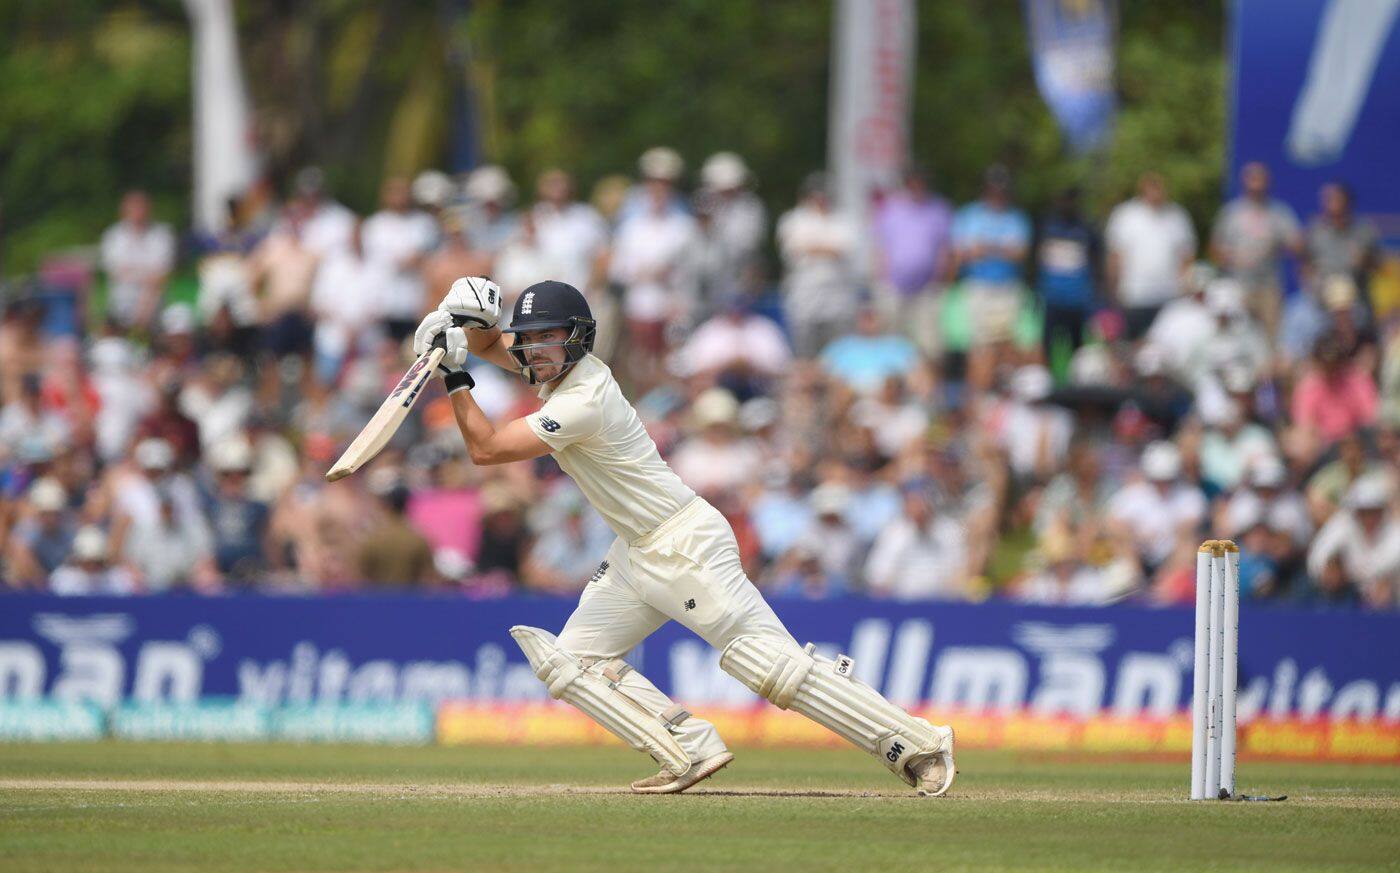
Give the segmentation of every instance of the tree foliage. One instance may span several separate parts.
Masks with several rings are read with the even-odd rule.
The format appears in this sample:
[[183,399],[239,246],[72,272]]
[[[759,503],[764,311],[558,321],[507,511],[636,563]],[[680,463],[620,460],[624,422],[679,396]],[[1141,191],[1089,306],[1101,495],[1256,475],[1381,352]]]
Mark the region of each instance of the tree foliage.
[[[278,183],[304,163],[321,163],[339,197],[361,210],[372,208],[381,175],[451,165],[455,102],[470,82],[483,158],[504,163],[521,182],[556,163],[574,171],[586,186],[606,174],[634,172],[637,155],[654,144],[674,145],[694,168],[712,151],[731,148],[747,158],[771,207],[786,208],[801,177],[825,164],[831,5],[820,0],[671,0],[471,0],[239,0],[239,36],[268,170]],[[1103,155],[1071,156],[1034,86],[1020,1],[920,2],[913,140],[915,159],[932,168],[939,185],[957,200],[974,197],[982,167],[999,160],[1016,171],[1019,194],[1034,207],[1066,183],[1083,185],[1100,215],[1149,167],[1161,168],[1198,221],[1207,221],[1218,196],[1224,149],[1223,9],[1220,0],[1122,5],[1118,75],[1122,104],[1115,137]],[[170,0],[115,5],[97,0],[0,1],[0,268],[9,273],[31,269],[45,250],[92,242],[108,222],[121,189],[137,184],[152,190],[163,219],[187,223],[190,179],[190,39],[182,3]]]

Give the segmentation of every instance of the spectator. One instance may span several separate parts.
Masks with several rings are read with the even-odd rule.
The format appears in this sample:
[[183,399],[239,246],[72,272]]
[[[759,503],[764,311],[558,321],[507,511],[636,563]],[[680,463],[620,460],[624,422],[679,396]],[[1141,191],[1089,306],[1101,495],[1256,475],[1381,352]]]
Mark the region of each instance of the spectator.
[[691,214],[686,200],[677,189],[684,175],[685,163],[680,154],[670,147],[658,146],[647,149],[639,158],[636,164],[641,183],[630,186],[625,176],[614,176],[600,180],[593,193],[593,204],[606,216],[610,216],[616,226],[620,226],[639,214],[657,208],[653,200],[656,190],[652,182],[662,180],[668,183],[668,189],[660,208],[663,212],[687,215]]
[[538,234],[533,211],[521,215],[515,235],[498,251],[492,275],[502,289],[503,296],[511,302],[525,289],[536,283],[553,279],[559,274],[559,269],[550,251],[543,246]]
[[1261,162],[1250,162],[1242,168],[1240,177],[1242,194],[1225,205],[1217,216],[1211,238],[1212,256],[1227,274],[1242,283],[1248,309],[1261,323],[1270,339],[1276,336],[1280,318],[1282,295],[1281,262],[1285,254],[1301,254],[1302,240],[1297,219],[1290,207],[1270,197],[1270,172]]
[[772,564],[763,587],[767,596],[773,597],[818,600],[839,596],[844,593],[841,579],[835,578],[823,568],[819,553],[812,541],[805,539],[796,544]]
[[760,253],[767,235],[768,215],[763,203],[751,189],[751,173],[741,157],[733,152],[717,152],[709,157],[701,168],[701,188],[697,195],[697,213],[704,223],[707,258],[706,281],[709,299],[723,299],[743,287],[745,274],[759,266]]
[[213,538],[212,550],[216,566],[224,581],[250,587],[259,582],[269,566],[267,551],[270,511],[266,504],[249,496],[249,482],[253,465],[253,448],[241,433],[224,438],[212,446],[209,455],[209,465],[214,475],[214,490],[205,498],[205,511],[209,519]]
[[1332,517],[1320,530],[1308,554],[1307,564],[1309,573],[1318,583],[1319,595],[1327,600],[1350,600],[1352,590],[1365,602],[1376,607],[1392,607],[1400,588],[1400,523],[1393,506],[1392,484],[1388,475],[1361,477],[1348,491],[1344,509]]
[[522,564],[529,546],[529,538],[519,500],[503,482],[491,482],[481,490],[481,498],[483,517],[480,547],[476,559],[476,579],[468,592],[480,595],[498,595],[511,589],[521,577]]
[[1311,456],[1346,435],[1375,422],[1378,408],[1378,392],[1373,376],[1347,358],[1336,334],[1328,334],[1318,340],[1314,352],[1315,366],[1303,376],[1294,391],[1291,413],[1301,448],[1306,456]]
[[324,173],[318,167],[307,167],[298,172],[294,180],[295,196],[288,205],[284,219],[285,223],[299,224],[298,236],[303,246],[319,258],[324,259],[351,246],[358,222],[356,215],[345,206],[326,196]]
[[1163,307],[1178,297],[1182,275],[1196,255],[1197,239],[1188,214],[1181,206],[1168,200],[1164,178],[1158,172],[1145,172],[1138,180],[1137,196],[1120,204],[1111,212],[1105,229],[1106,247],[1106,280],[1114,300],[1126,315],[1128,335],[1136,339],[1145,333]]
[[[311,349],[310,295],[320,256],[307,246],[303,239],[306,223],[304,217],[292,211],[254,250],[249,261],[250,279],[259,302],[260,336],[262,350],[277,359],[293,355],[305,362]],[[278,371],[270,366],[263,371],[264,380],[272,380]]]
[[96,415],[93,427],[97,456],[105,462],[115,461],[125,454],[142,418],[156,407],[157,391],[150,385],[135,347],[121,336],[109,335],[96,340],[91,344],[89,355],[92,384],[98,398]]
[[1055,536],[1050,538],[1042,548],[1040,557],[1044,564],[1043,568],[1021,581],[1016,590],[1016,599],[1022,602],[1041,605],[1098,606],[1110,602],[1110,594],[1103,572],[1077,558],[1072,541],[1066,536]]
[[910,338],[922,344],[934,336],[938,328],[931,318],[936,294],[947,275],[952,258],[950,244],[953,215],[950,203],[930,190],[927,175],[921,168],[911,165],[904,170],[902,187],[886,195],[877,207],[873,219],[873,242],[878,282],[875,289],[884,295],[881,305],[887,316],[903,327]]
[[1058,532],[1069,533],[1072,551],[1080,555],[1094,555],[1104,538],[1102,521],[1105,516],[1104,510],[1115,490],[1115,484],[1110,477],[1104,475],[1094,445],[1086,442],[1077,442],[1071,447],[1066,469],[1051,480],[1041,494],[1035,510],[1033,529],[1039,538],[1046,541]]
[[145,438],[133,450],[134,470],[126,472],[118,471],[111,485],[114,517],[111,548],[135,574],[140,585],[148,591],[161,592],[183,583],[205,591],[217,588],[218,576],[212,553],[212,536],[195,485],[188,476],[174,470],[175,453],[170,443],[158,438]]
[[77,531],[73,539],[72,549],[65,563],[55,569],[50,579],[49,590],[55,594],[65,596],[98,595],[130,595],[138,591],[134,576],[127,568],[112,565],[109,559],[106,535],[99,527],[85,526]]
[[1150,444],[1143,450],[1140,469],[1142,478],[1124,487],[1113,497],[1108,506],[1109,531],[1115,541],[1126,548],[1149,578],[1171,560],[1189,551],[1194,554],[1194,539],[1205,517],[1206,500],[1196,485],[1181,480],[1183,465],[1180,451],[1171,442],[1159,441]]
[[1081,214],[1079,188],[1071,187],[1060,192],[1039,228],[1035,259],[1036,273],[1036,288],[1044,310],[1043,346],[1047,360],[1054,362],[1061,356],[1065,358],[1083,343],[1084,326],[1097,302],[1094,269],[1100,258],[1098,236]]
[[1353,194],[1348,186],[1340,182],[1329,182],[1319,189],[1320,212],[1309,223],[1306,234],[1305,267],[1312,286],[1319,287],[1333,276],[1348,276],[1358,287],[1365,288],[1378,257],[1378,233],[1374,225],[1355,216],[1353,210]]
[[1221,372],[1237,367],[1257,380],[1268,372],[1272,359],[1270,341],[1247,311],[1244,289],[1238,282],[1230,279],[1220,279],[1212,282],[1207,291],[1207,304],[1215,319],[1215,324],[1194,360],[1194,370],[1188,372],[1188,383],[1200,392],[1203,380],[1216,380]]
[[998,346],[1010,339],[1020,315],[1024,287],[1020,278],[1031,239],[1031,225],[1026,215],[1011,203],[1011,176],[1004,166],[996,165],[986,171],[981,199],[959,209],[952,230],[955,271],[962,281],[961,287],[966,301],[966,315],[971,327],[967,378],[973,387],[980,390],[990,387],[999,358]]
[[151,201],[145,191],[130,190],[123,196],[120,208],[120,220],[106,230],[101,239],[102,265],[108,278],[107,316],[123,328],[149,330],[160,307],[169,275],[174,267],[176,242],[174,233],[168,225],[151,221]]
[[925,482],[913,479],[902,486],[902,514],[882,530],[872,547],[865,565],[866,582],[871,595],[902,600],[961,599],[966,598],[967,546],[965,533],[955,519],[936,511]]
[[1074,427],[1073,419],[1069,412],[1048,402],[1053,388],[1053,380],[1048,370],[1040,365],[1028,365],[1017,370],[1011,380],[1011,390],[1014,400],[1007,405],[998,429],[1000,442],[1007,455],[1010,468],[1017,481],[1023,485],[1046,482],[1062,467],[1069,450]]
[[608,226],[596,209],[575,199],[573,178],[562,169],[551,168],[540,175],[537,184],[538,201],[531,211],[535,234],[546,259],[553,267],[555,275],[549,276],[585,291],[594,285],[597,264],[608,243]]
[[758,477],[762,458],[752,441],[741,437],[737,428],[739,405],[734,396],[724,388],[710,388],[697,397],[692,407],[692,422],[697,435],[683,442],[676,450],[671,460],[673,468],[683,481],[702,496],[713,498],[741,487]]
[[[1232,495],[1226,505],[1228,518],[1257,518],[1259,523],[1271,530],[1284,532],[1298,549],[1306,546],[1313,534],[1314,527],[1306,502],[1300,493],[1288,487],[1288,474],[1286,466],[1277,455],[1265,455],[1255,459],[1248,466],[1244,485]],[[1238,523],[1224,526],[1243,530],[1247,525]]]
[[1145,337],[1148,344],[1160,350],[1164,354],[1166,367],[1177,378],[1190,378],[1196,371],[1195,364],[1216,327],[1216,317],[1207,302],[1207,289],[1216,279],[1214,267],[1204,262],[1199,262],[1187,268],[1183,282],[1186,293],[1163,305],[1154,317]]
[[1384,472],[1384,464],[1369,457],[1366,442],[1360,433],[1348,433],[1340,439],[1334,449],[1335,459],[1323,464],[1307,483],[1306,496],[1310,511],[1315,524],[1322,524],[1336,511],[1355,482],[1371,474]]
[[43,585],[48,576],[68,557],[77,527],[76,514],[68,506],[68,496],[61,484],[53,478],[38,479],[29,489],[27,502],[30,514],[14,526],[5,555],[6,574],[9,584],[22,587]]
[[643,163],[650,173],[645,180],[644,205],[622,220],[618,228],[610,267],[612,279],[623,288],[623,313],[628,325],[628,332],[638,353],[633,363],[633,372],[650,372],[669,345],[666,327],[682,328],[691,316],[695,301],[694,272],[698,230],[695,220],[688,214],[671,208],[674,186],[681,170],[678,157],[675,162],[660,160]]
[[821,363],[831,376],[859,393],[866,394],[877,392],[890,377],[904,377],[914,370],[919,360],[918,352],[911,342],[902,336],[885,330],[879,312],[871,305],[862,306],[855,320],[856,332],[838,337],[821,352]]
[[846,513],[850,510],[851,494],[847,487],[835,483],[827,483],[814,488],[808,499],[813,520],[798,544],[799,550],[814,555],[823,575],[825,588],[830,595],[855,589],[864,549],[858,536],[846,520]]
[[199,459],[201,446],[198,425],[182,410],[183,383],[175,376],[169,376],[158,383],[155,408],[138,424],[136,435],[138,439],[158,439],[170,446],[174,454],[176,466],[189,467]]
[[474,170],[468,175],[463,189],[466,199],[465,208],[461,210],[462,224],[475,249],[493,259],[516,233],[519,217],[510,207],[514,202],[516,190],[513,181],[504,169],[495,165],[484,165]]
[[378,271],[377,264],[364,255],[360,225],[357,221],[352,227],[348,244],[325,255],[317,272],[312,291],[311,308],[316,322],[314,340],[316,377],[325,385],[335,384],[347,362],[356,355],[368,352],[378,339],[377,320],[380,315],[377,298],[384,278]]
[[848,330],[856,308],[856,284],[854,269],[858,233],[848,217],[834,209],[830,197],[829,183],[825,174],[813,173],[805,179],[800,190],[798,204],[779,219],[776,233],[778,248],[784,263],[783,291],[785,312],[796,353],[803,358],[813,357],[830,342]]
[[1217,411],[1206,417],[1207,428],[1200,447],[1202,475],[1205,482],[1218,492],[1233,491],[1239,484],[1249,466],[1278,456],[1278,447],[1270,431],[1258,423],[1248,421],[1238,403],[1226,399],[1218,405]]
[[770,381],[782,375],[792,358],[792,353],[780,328],[769,319],[753,313],[746,298],[730,297],[720,312],[700,325],[673,357],[672,368],[678,375],[696,378],[702,385],[721,384],[744,396],[765,392]]
[[41,378],[37,373],[29,373],[21,379],[20,396],[0,409],[0,457],[27,453],[52,455],[69,444],[73,431],[68,421],[51,409],[46,409],[42,399]]
[[570,484],[562,486],[531,514],[530,520],[534,535],[522,566],[522,582],[529,589],[546,593],[573,594],[580,591],[606,556],[615,536],[601,517],[585,501],[578,489]]
[[428,254],[437,243],[438,232],[436,223],[428,213],[413,208],[409,180],[392,176],[384,181],[380,192],[381,210],[364,221],[361,232],[364,259],[372,265],[372,272],[382,284],[376,290],[377,309],[394,340],[401,340],[412,333],[423,313],[437,303],[427,299],[421,269]]
[[476,276],[489,275],[492,270],[492,259],[488,254],[474,248],[467,233],[461,216],[453,212],[443,212],[442,217],[440,242],[438,248],[426,258],[423,269],[424,280],[431,303],[447,291],[456,279],[465,276]]
[[409,522],[406,514],[409,492],[395,469],[380,467],[371,473],[370,489],[377,498],[382,515],[369,535],[359,543],[356,552],[355,565],[357,578],[376,586],[428,586],[436,581],[432,551],[426,539]]

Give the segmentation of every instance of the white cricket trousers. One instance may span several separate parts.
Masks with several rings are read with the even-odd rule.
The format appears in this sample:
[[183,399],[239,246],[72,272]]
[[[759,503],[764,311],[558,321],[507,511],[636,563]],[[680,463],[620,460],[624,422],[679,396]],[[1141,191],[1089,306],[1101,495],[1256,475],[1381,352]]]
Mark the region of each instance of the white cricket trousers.
[[[697,496],[657,529],[633,545],[618,538],[610,548],[601,571],[584,589],[578,606],[557,638],[559,646],[581,659],[604,659],[622,657],[670,618],[680,622],[718,650],[740,635],[763,635],[796,643],[741,567],[736,538],[727,520],[709,503]],[[726,750],[713,724],[693,716],[676,727],[676,738],[693,762]],[[674,703],[636,670],[628,671],[620,682],[628,695],[656,714],[664,712]]]

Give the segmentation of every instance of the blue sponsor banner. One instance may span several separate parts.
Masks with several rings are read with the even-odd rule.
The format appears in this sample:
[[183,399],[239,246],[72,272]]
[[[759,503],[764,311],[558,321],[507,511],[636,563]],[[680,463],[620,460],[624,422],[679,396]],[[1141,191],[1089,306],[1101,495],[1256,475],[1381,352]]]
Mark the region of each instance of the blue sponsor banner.
[[1035,78],[1042,96],[1074,149],[1083,152],[1102,146],[1111,132],[1116,111],[1116,98],[1114,85],[1116,16],[1113,0],[1025,0]]
[[[532,624],[557,632],[575,604],[565,599],[521,598],[487,601],[413,596],[61,598],[37,595],[0,596],[0,696],[14,700],[84,700],[110,708],[123,704],[185,703],[211,697],[231,698],[249,706],[439,702],[448,699],[504,703],[544,699],[545,692],[507,633],[511,624]],[[1189,609],[1028,607],[1011,604],[904,604],[853,599],[827,602],[777,601],[776,608],[798,640],[854,657],[856,674],[901,703],[1079,715],[1166,716],[1188,706],[1191,684],[1193,614]],[[1400,719],[1400,615],[1244,608],[1240,631],[1241,718],[1259,715]],[[690,704],[741,704],[753,695],[718,669],[718,653],[673,622],[660,629],[629,657],[663,689]]]
[[1236,0],[1231,4],[1232,62],[1230,193],[1237,192],[1239,168],[1249,161],[1263,161],[1273,172],[1275,194],[1305,218],[1317,211],[1317,190],[1325,181],[1344,181],[1354,188],[1357,212],[1375,221],[1390,243],[1400,242],[1400,174],[1395,163],[1400,136],[1400,0]]

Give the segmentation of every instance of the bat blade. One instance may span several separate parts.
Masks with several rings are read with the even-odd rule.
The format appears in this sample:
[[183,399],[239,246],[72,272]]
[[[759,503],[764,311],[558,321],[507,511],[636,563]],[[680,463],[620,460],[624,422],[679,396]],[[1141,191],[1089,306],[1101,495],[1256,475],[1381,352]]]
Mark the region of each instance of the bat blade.
[[375,456],[390,440],[411,411],[427,382],[432,376],[445,353],[443,348],[435,346],[416,360],[373,416],[325,475],[326,482],[335,482],[352,474]]

